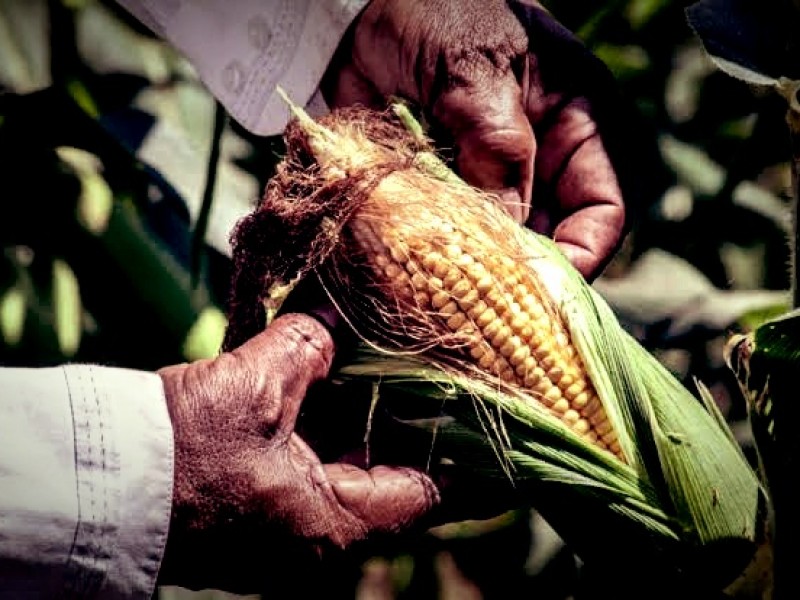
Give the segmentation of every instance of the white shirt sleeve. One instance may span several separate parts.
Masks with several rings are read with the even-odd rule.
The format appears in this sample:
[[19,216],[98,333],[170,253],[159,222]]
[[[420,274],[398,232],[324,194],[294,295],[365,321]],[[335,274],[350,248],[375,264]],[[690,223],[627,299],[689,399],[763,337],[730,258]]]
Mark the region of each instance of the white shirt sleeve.
[[149,599],[153,593],[166,539],[171,511],[173,471],[172,431],[160,378],[156,374],[113,368],[77,365],[41,369],[0,368],[0,599],[56,598]]
[[369,0],[116,0],[155,33],[169,42],[187,58],[210,91],[243,127],[258,135],[273,135],[281,132],[289,118],[288,109],[274,90],[281,85],[295,102],[305,106],[313,99],[318,108],[321,97],[315,94],[325,70],[348,26]]

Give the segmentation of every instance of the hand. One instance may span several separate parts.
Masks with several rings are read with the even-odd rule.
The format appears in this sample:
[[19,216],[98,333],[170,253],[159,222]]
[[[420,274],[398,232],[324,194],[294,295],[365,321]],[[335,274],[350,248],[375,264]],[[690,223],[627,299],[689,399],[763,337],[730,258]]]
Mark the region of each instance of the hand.
[[236,349],[214,359],[160,369],[174,432],[175,453],[173,515],[158,584],[200,589],[213,588],[242,593],[262,591],[286,568],[291,556],[315,556],[346,547],[373,534],[398,532],[409,527],[438,503],[438,491],[428,476],[409,468],[379,466],[366,470],[343,464],[324,464],[294,430],[300,407],[310,385],[326,377],[333,357],[333,343],[326,327],[306,315],[286,314],[275,320],[265,331]]
[[[372,0],[355,22],[327,71],[322,88],[328,104],[333,107],[355,104],[380,107],[391,94],[419,103],[434,126],[446,131],[455,143],[457,171],[471,184],[499,194],[513,216],[541,233],[552,236],[575,266],[588,278],[596,276],[618,247],[627,224],[619,171],[626,161],[611,159],[609,136],[620,136],[618,129],[601,128],[600,104],[613,110],[613,81],[600,62],[536,3],[497,0]],[[532,197],[535,178],[537,190]]]

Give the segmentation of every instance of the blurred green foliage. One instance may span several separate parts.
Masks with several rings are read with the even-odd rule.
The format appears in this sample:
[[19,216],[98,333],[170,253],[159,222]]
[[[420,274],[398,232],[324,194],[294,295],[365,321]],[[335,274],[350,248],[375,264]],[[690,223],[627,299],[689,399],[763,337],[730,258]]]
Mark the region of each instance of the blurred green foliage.
[[[280,138],[255,138],[228,120],[220,129],[214,103],[188,64],[109,0],[0,0],[0,188],[3,199],[0,236],[0,364],[47,365],[68,361],[91,361],[145,369],[215,354],[221,341],[228,282],[227,235],[236,219],[254,205],[281,151]],[[728,332],[748,329],[787,307],[790,152],[782,101],[744,86],[715,69],[689,27],[683,10],[691,3],[662,0],[611,0],[603,4],[562,0],[543,3],[608,65],[660,153],[661,163],[641,175],[659,181],[660,191],[650,201],[613,263],[596,283],[631,331],[688,384],[694,376],[706,382],[730,422],[742,422],[746,414],[734,381],[721,359],[721,346]],[[365,563],[355,583],[358,598],[568,598],[576,592],[579,565],[542,521],[527,512],[468,537],[447,529],[430,534],[420,546],[396,548]],[[213,200],[201,244],[194,243],[204,197]],[[198,276],[193,278],[193,247],[201,249]],[[742,426],[742,444],[748,452],[752,442]]]

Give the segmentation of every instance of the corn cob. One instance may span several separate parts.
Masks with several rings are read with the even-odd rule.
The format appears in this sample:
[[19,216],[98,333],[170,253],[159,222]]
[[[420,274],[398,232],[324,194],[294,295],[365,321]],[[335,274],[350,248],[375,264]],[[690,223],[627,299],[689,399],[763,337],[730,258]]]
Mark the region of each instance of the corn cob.
[[562,320],[542,293],[526,263],[503,254],[488,253],[480,248],[476,239],[432,212],[421,209],[415,222],[420,226],[410,228],[390,219],[374,219],[363,213],[351,221],[350,228],[377,280],[377,287],[394,299],[401,313],[423,312],[461,340],[464,354],[472,364],[511,385],[517,386],[545,407],[580,437],[624,460],[617,434],[592,384]]
[[[362,252],[388,307],[392,305],[403,329],[415,319],[456,335],[472,365],[520,389],[540,403],[580,437],[625,461],[618,435],[570,339],[566,325],[538,282],[535,269],[510,253],[521,248],[515,233],[519,226],[503,212],[486,208],[488,199],[469,187],[418,176],[399,170],[382,179],[347,225]],[[333,182],[370,164],[379,164],[387,158],[386,148],[371,142],[358,127],[332,133],[296,110],[297,117],[316,135],[308,137],[316,155],[332,159],[320,175]],[[441,195],[460,205],[459,210],[449,211],[434,202]],[[490,224],[479,221],[491,215],[499,216]]]
[[[288,154],[271,180],[259,209],[239,226],[234,250],[238,267],[228,349],[257,332],[275,284],[290,284],[314,270],[326,288],[328,296],[364,340],[353,359],[338,368],[335,378],[358,394],[371,381],[373,402],[384,398],[389,406],[414,398],[435,401],[438,418],[409,419],[414,425],[435,434],[437,456],[490,476],[509,476],[584,560],[596,558],[637,569],[658,565],[715,587],[739,572],[761,530],[763,500],[758,481],[706,389],[698,400],[618,323],[610,307],[569,264],[552,241],[514,224],[500,206],[461,182],[430,151],[380,114],[363,109],[340,110],[318,122],[289,102],[298,119],[286,132]],[[606,450],[588,452],[598,440]]]

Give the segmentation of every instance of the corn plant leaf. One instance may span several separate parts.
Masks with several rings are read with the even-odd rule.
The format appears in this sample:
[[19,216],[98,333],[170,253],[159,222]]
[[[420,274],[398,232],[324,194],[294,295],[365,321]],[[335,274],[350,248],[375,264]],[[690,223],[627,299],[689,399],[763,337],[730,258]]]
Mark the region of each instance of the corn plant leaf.
[[97,235],[103,234],[108,225],[113,207],[113,192],[102,175],[102,164],[98,157],[78,148],[62,146],[55,149],[60,160],[67,164],[79,179],[81,186],[81,192],[78,199],[77,214],[79,222],[88,230]]
[[80,345],[83,327],[82,322],[82,305],[78,281],[70,266],[60,258],[53,261],[52,285],[54,320],[54,327],[60,351],[65,357],[70,358],[76,353]]
[[[695,194],[712,198],[720,193],[728,176],[724,168],[699,147],[689,144],[669,135],[663,135],[658,139],[661,154],[667,164],[674,172],[682,184]],[[776,195],[752,181],[743,180],[734,188],[731,199],[734,205],[753,212],[770,221],[777,227],[787,233],[791,232],[790,212],[786,202]]]
[[700,105],[701,93],[705,79],[717,69],[708,59],[707,55],[701,46],[692,43],[677,50],[674,57],[675,66],[665,80],[664,107],[673,121],[677,123],[684,123],[689,121],[695,116]]
[[593,286],[613,308],[618,317],[628,323],[647,328],[665,329],[664,335],[670,339],[679,338],[699,329],[714,332],[721,332],[746,314],[785,305],[789,298],[788,292],[769,290],[723,290],[715,287],[702,272],[682,258],[658,249],[650,249],[639,258],[625,276],[614,279],[599,277]]
[[621,45],[606,43],[599,43],[594,46],[594,54],[597,56],[606,64],[617,80],[624,81],[635,77],[647,71],[650,66],[650,58],[647,52],[643,47],[636,45]]
[[771,521],[774,543],[774,589],[793,589],[795,576],[792,558],[796,553],[795,545],[800,531],[800,518],[796,509],[800,500],[795,479],[799,468],[800,444],[794,425],[799,415],[796,388],[797,371],[800,366],[800,310],[796,309],[764,323],[750,334],[731,337],[726,347],[725,359],[736,376],[745,399],[758,455],[762,476],[769,490],[773,517]]
[[745,400],[763,475],[770,487],[774,487],[776,478],[781,477],[782,467],[797,448],[792,431],[780,435],[795,414],[795,395],[792,384],[793,375],[800,364],[800,310],[794,310],[766,322],[747,335],[733,336],[725,347],[725,361],[736,377]]
[[50,45],[48,35],[49,15],[47,3],[43,0],[8,0],[0,3],[0,56],[4,57],[0,63],[0,85],[15,93],[23,94],[32,93],[52,84],[49,68],[50,54]]
[[662,11],[669,6],[668,0],[631,0],[625,8],[624,14],[633,29],[638,30],[646,26]]
[[223,312],[214,305],[203,308],[200,312],[197,319],[187,334],[183,346],[183,353],[187,360],[192,361],[213,358],[219,354],[224,335],[227,320]]
[[10,346],[16,346],[21,340],[23,336],[26,316],[27,302],[24,292],[17,284],[3,291],[0,295],[0,338],[5,345]]
[[755,85],[774,86],[781,77],[800,78],[800,45],[797,34],[800,29],[800,12],[786,0],[778,0],[770,2],[754,2],[750,0],[702,0],[689,6],[686,11],[689,24],[702,42],[710,57],[721,70],[734,77]]
[[800,311],[795,310],[770,321],[757,329],[755,333],[755,341],[759,352],[770,359],[795,364],[800,360]]
[[166,43],[138,33],[129,27],[112,12],[110,8],[99,2],[91,2],[75,11],[76,43],[81,56],[89,67],[99,74],[122,73],[143,77],[152,84],[161,85],[166,84],[175,72],[190,73],[190,67],[181,65],[183,59]]

